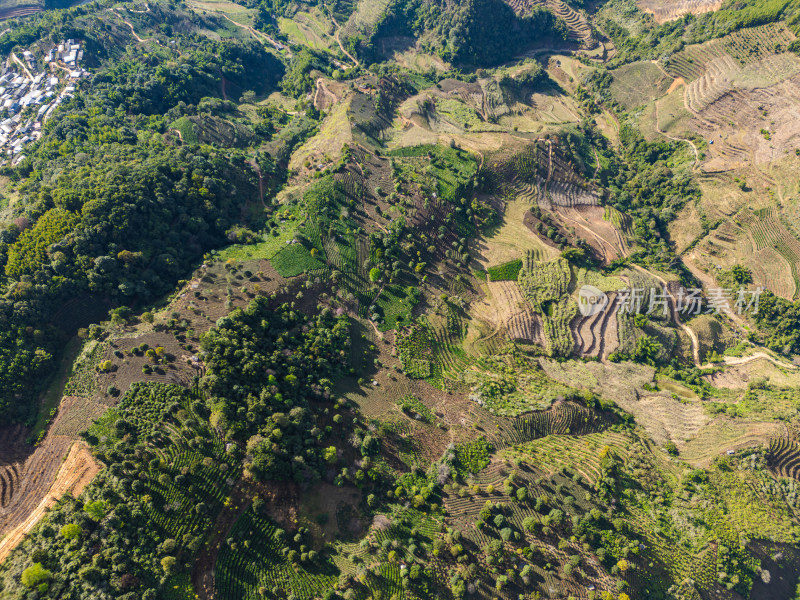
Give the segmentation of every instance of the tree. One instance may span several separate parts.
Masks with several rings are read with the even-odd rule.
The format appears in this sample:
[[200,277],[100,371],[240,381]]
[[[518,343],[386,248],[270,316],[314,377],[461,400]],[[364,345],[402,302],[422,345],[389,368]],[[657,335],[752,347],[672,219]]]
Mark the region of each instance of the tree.
[[752,282],[752,274],[750,270],[746,267],[740,264],[735,264],[730,271],[732,277],[735,283],[743,285],[748,284]]
[[527,516],[523,521],[523,528],[527,531],[532,533],[535,532],[538,526],[538,520],[532,516]]
[[84,506],[84,511],[95,521],[100,521],[105,517],[106,513],[106,503],[101,500],[87,502]]
[[60,534],[63,538],[71,540],[75,539],[80,536],[82,532],[82,528],[77,524],[71,523],[63,526],[60,531]]
[[172,556],[166,556],[161,559],[160,563],[163,570],[166,575],[169,575],[174,572],[177,562],[176,558]]
[[380,280],[381,276],[381,271],[378,267],[374,267],[370,269],[369,273],[369,277],[371,282],[376,283]]
[[581,265],[586,262],[586,253],[583,249],[577,248],[569,248],[562,251],[561,256],[570,262],[576,264]]
[[325,461],[329,464],[333,464],[337,461],[338,455],[337,450],[335,446],[329,446],[323,450],[323,457]]
[[22,572],[21,579],[22,584],[30,588],[36,587],[43,583],[45,583],[51,578],[52,574],[49,570],[45,569],[41,563],[35,563]]
[[378,451],[380,447],[380,443],[379,439],[370,435],[366,435],[363,440],[361,446],[361,450],[362,456],[371,456],[375,455]]

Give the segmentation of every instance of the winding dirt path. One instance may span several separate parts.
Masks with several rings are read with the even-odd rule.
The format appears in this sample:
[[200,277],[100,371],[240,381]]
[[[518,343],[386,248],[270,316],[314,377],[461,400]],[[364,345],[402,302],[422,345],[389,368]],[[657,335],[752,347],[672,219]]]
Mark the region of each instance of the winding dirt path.
[[259,165],[255,158],[252,159],[247,162],[252,167],[258,178],[259,184],[259,199],[266,210],[267,206],[264,200],[264,188],[263,175]]
[[696,367],[700,368],[701,364],[699,350],[700,348],[699,339],[695,332],[687,325],[683,323],[680,319],[677,307],[677,300],[669,289],[666,280],[659,276],[636,264],[631,264],[630,266],[654,278],[660,282],[671,299],[670,307],[673,319],[679,327],[685,331],[690,338],[692,343],[692,348],[693,360]]
[[696,168],[699,164],[699,152],[693,141],[683,138],[674,137],[661,130],[659,122],[659,113],[658,100],[654,101],[655,121],[655,127],[657,132],[667,138],[673,141],[684,142],[688,143],[693,149],[695,156],[695,161],[693,167]]
[[161,43],[158,39],[153,37],[144,39],[139,36],[136,32],[133,25],[127,20],[115,9],[114,10],[115,14],[121,19],[123,23],[127,25],[130,29],[133,36],[139,43],[145,43],[153,41],[161,46]]
[[15,53],[12,52],[10,55],[10,58],[19,65],[25,72],[27,76],[32,81],[34,78],[26,65],[17,57]]
[[315,106],[319,105],[322,106],[322,104],[319,97],[321,92],[327,96],[333,97],[333,103],[334,105],[338,103],[339,99],[325,84],[324,79],[321,77],[316,80],[316,90],[313,102],[314,102]]
[[277,50],[286,49],[288,58],[292,57],[291,51],[287,45],[281,44],[268,35],[256,30],[251,26],[245,25],[235,21],[223,13],[222,16],[237,27],[244,29],[250,32],[257,40],[262,42],[266,40],[269,43]]
[[[576,220],[557,210],[560,207],[556,206],[554,212],[563,219],[570,222],[592,237],[598,244],[603,254],[603,260],[609,262],[619,255],[619,253],[610,242],[602,238],[588,227]],[[606,250],[606,246],[609,248],[612,256],[610,257]]]
[[[793,364],[782,361],[764,352],[760,351],[744,357],[731,357],[729,356],[723,357],[723,363],[727,366],[735,366],[747,364],[754,361],[764,359],[771,362],[778,367],[790,369],[799,369],[798,365]],[[700,368],[710,368],[718,365],[720,363],[707,363]]]
[[356,67],[360,67],[360,62],[346,50],[340,40],[340,32],[341,28],[339,24],[331,14],[331,18],[336,28],[336,32],[334,37],[338,45],[345,56],[346,56],[354,63]]

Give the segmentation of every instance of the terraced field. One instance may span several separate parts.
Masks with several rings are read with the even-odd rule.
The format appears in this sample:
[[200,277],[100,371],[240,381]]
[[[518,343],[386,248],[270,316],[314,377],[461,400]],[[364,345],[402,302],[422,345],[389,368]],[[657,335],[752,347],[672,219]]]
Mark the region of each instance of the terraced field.
[[597,483],[600,473],[601,452],[605,446],[613,447],[624,461],[628,455],[629,440],[626,435],[612,432],[588,433],[584,436],[554,435],[515,446],[501,452],[500,456],[512,458],[519,453],[531,458],[538,468],[553,474],[565,468],[575,471],[591,484]]
[[527,188],[528,192],[525,196],[521,194],[506,202],[500,224],[481,237],[471,240],[471,252],[477,259],[484,270],[492,266],[518,259],[529,251],[539,252],[549,257],[557,255],[556,249],[546,244],[524,224],[524,219],[531,206],[531,201],[534,196],[531,188]]
[[[283,84],[235,98],[258,48],[243,48],[241,70],[205,73],[224,98],[166,110],[185,142],[208,142],[201,152],[263,165],[270,149],[269,186],[246,206],[247,223],[219,207],[216,237],[243,241],[196,257],[199,265],[171,296],[124,320],[101,303],[70,374],[58,412],[41,411],[50,428],[34,450],[23,448],[24,429],[0,431],[0,561],[47,510],[46,524],[83,523],[76,536],[37,529],[0,570],[0,596],[15,587],[26,598],[57,596],[70,586],[114,596],[187,600],[463,598],[486,599],[762,598],[752,581],[797,581],[778,545],[796,543],[800,482],[800,444],[796,440],[800,370],[759,345],[762,327],[699,314],[682,325],[674,315],[641,317],[616,313],[621,289],[693,285],[685,264],[706,288],[738,276],[734,263],[750,268],[755,281],[792,300],[800,293],[800,222],[795,147],[800,148],[800,67],[795,36],[783,23],[758,26],[692,46],[687,40],[721,34],[731,11],[657,27],[635,5],[662,21],[717,9],[721,0],[613,0],[596,5],[566,0],[504,0],[520,17],[545,6],[566,23],[570,39],[535,35],[516,62],[459,64],[463,40],[446,26],[485,9],[483,3],[334,0],[323,5],[279,3]],[[50,166],[37,179],[25,162],[13,183],[0,176],[0,211],[9,221],[24,212],[26,202],[47,197]],[[173,52],[188,59],[197,38],[156,25],[146,69]],[[232,35],[270,37],[228,22],[216,32],[205,1],[192,3],[222,57]],[[129,522],[119,495],[158,542],[136,547],[127,561]],[[583,318],[576,298],[587,284],[608,295],[605,309]],[[35,249],[43,265],[30,282],[60,268],[59,243]],[[53,506],[59,496],[78,493],[100,468],[80,438],[107,467],[80,501]],[[20,218],[7,242],[19,251],[37,230]],[[134,114],[110,111],[103,118],[127,121],[144,143],[149,139]],[[249,22],[264,11],[226,3],[230,16]],[[28,587],[20,573],[51,570],[46,586]],[[173,155],[205,171],[203,159],[179,150]],[[113,263],[121,248],[110,247],[95,271]],[[32,294],[24,277],[6,295]],[[497,32],[472,21],[473,37]],[[420,18],[405,29],[397,10]],[[221,382],[239,367],[245,369],[232,386]],[[759,565],[751,548],[769,544]],[[144,16],[129,15],[145,36]],[[202,186],[217,195],[216,175]],[[254,309],[226,317],[257,298]],[[45,130],[46,142],[67,134]],[[697,349],[714,367],[702,368]],[[783,600],[782,586],[767,591]]]
[[573,341],[570,329],[570,324],[577,313],[577,305],[567,294],[571,276],[569,264],[562,258],[543,263],[531,260],[531,255],[526,255],[525,265],[519,276],[519,285],[525,298],[529,301],[533,310],[542,315],[543,326],[548,352],[554,356],[569,356],[573,350]]
[[563,436],[584,436],[605,430],[609,425],[594,411],[573,403],[557,401],[551,408],[543,411],[536,411],[510,419],[497,421],[500,427],[488,433],[487,437],[495,449],[509,448],[548,436],[558,437]]
[[571,325],[575,347],[575,353],[582,357],[605,358],[619,347],[617,313],[613,308],[616,294],[609,294],[609,308],[587,317],[577,316]]
[[5,7],[0,10],[0,21],[28,16],[42,11],[42,5],[36,4],[17,4],[19,5]]
[[[746,229],[755,250],[754,262],[758,265],[763,264],[763,280],[772,291],[784,297],[794,297],[800,287],[800,241],[786,228],[775,208],[770,208],[757,211],[746,209],[736,215],[736,219],[739,224]],[[771,272],[776,268],[780,269],[783,264],[787,264],[791,272],[791,280],[777,281],[769,280],[767,268]],[[774,257],[776,253],[786,263],[769,264],[769,259]],[[790,281],[794,283],[793,288],[789,296],[791,285]],[[776,286],[774,290],[771,286]]]
[[662,395],[652,395],[643,397],[640,401],[635,414],[636,422],[646,429],[650,437],[657,443],[662,444],[668,441],[672,441],[680,448],[696,437],[701,430],[711,419],[704,409],[701,402],[684,402]]
[[571,208],[583,206],[597,206],[599,202],[599,194],[593,184],[587,182],[575,171],[573,166],[565,159],[558,150],[554,150],[552,142],[548,146],[548,154],[546,175],[540,174],[537,179],[537,197],[538,205],[541,209],[550,210],[557,208]]
[[72,489],[79,481],[83,481],[79,490],[91,480],[91,476],[83,480],[87,469],[94,469],[92,475],[98,471],[92,459],[86,460],[85,456],[75,464],[71,464],[69,471],[63,471],[62,483],[68,482],[67,488],[59,492],[50,492],[58,480],[65,459],[70,449],[76,442],[74,438],[50,433],[45,439],[33,452],[26,455],[18,455],[16,461],[7,463],[0,467],[0,536],[7,536],[0,543],[0,560],[21,540],[23,535],[41,518],[45,508],[51,504],[62,494]]
[[778,476],[793,479],[800,479],[800,446],[795,441],[785,438],[777,438],[770,441],[767,457],[768,463],[770,467]]
[[231,549],[229,545],[225,545],[220,553],[217,569],[216,586],[220,599],[240,600],[263,597],[258,591],[259,586],[265,586],[268,590],[279,589],[288,594],[299,594],[305,597],[312,597],[321,594],[332,587],[335,581],[330,569],[322,569],[317,573],[310,573],[306,570],[294,569],[281,551],[285,546],[285,542],[276,534],[277,526],[267,518],[254,514],[253,509],[248,509],[236,525],[229,535],[244,546],[244,551]]
[[682,137],[692,134],[706,138],[708,159],[703,166],[705,171],[712,172],[743,168],[752,163],[764,164],[782,157],[800,146],[800,127],[793,115],[797,114],[797,97],[800,74],[800,58],[785,49],[797,38],[782,22],[766,25],[744,29],[699,45],[689,46],[664,61],[666,71],[685,82],[684,105],[694,116],[688,119],[680,115],[672,119],[665,113],[681,113],[679,107],[660,107],[664,115],[659,126],[671,135]]
[[[34,502],[9,502],[8,513],[0,495],[0,535],[0,563],[13,549],[55,503],[67,493],[77,497],[100,470],[100,464],[93,458],[84,442],[75,442],[70,446],[58,447],[57,452],[65,452],[64,457],[58,456],[58,468],[50,482],[45,474],[46,493],[40,494],[27,487],[24,480],[20,486],[19,493],[31,494],[30,498]],[[0,493],[11,491],[12,498],[15,490],[3,489],[6,483],[4,470],[0,468]],[[26,463],[22,475],[26,478],[33,478],[32,466]],[[52,472],[51,468],[45,467],[44,471],[47,475]],[[42,468],[41,462],[35,468]],[[18,477],[19,473],[14,473],[14,477]],[[48,452],[52,454],[52,447]]]
[[700,14],[717,10],[723,4],[723,0],[638,0],[637,4],[641,10],[652,14],[656,22],[661,23],[679,18],[686,14]]
[[539,342],[543,340],[542,321],[531,309],[516,281],[498,281],[496,282],[486,282],[489,293],[487,300],[491,304],[492,310],[486,313],[493,316],[493,324],[496,329],[504,328],[511,340],[523,340],[533,342]]
[[343,41],[348,38],[363,35],[368,38],[373,34],[389,4],[389,0],[359,0],[356,5],[356,9],[350,16],[347,22],[342,25],[342,29],[340,33],[340,39]]
[[24,443],[25,433],[21,425],[0,431],[0,448],[2,448],[0,456],[0,511],[9,505],[19,484],[19,475],[21,466],[29,452]]
[[714,458],[728,451],[760,446],[769,443],[770,439],[784,436],[786,432],[785,426],[777,423],[761,422],[749,422],[742,420],[716,419],[705,426],[699,431],[697,437],[686,444],[681,450],[681,457],[691,464],[701,467],[708,466]]
[[554,14],[566,23],[569,33],[569,40],[581,44],[582,48],[589,50],[596,48],[598,44],[597,40],[593,36],[592,29],[588,21],[584,15],[577,11],[561,0],[505,0],[518,14],[526,14],[533,6],[542,5],[552,10]]
[[[716,74],[725,74],[741,68],[775,56],[775,47],[784,48],[795,39],[794,35],[783,23],[775,23],[739,30],[724,37],[711,40],[702,44],[689,46],[668,58],[663,66],[673,77],[681,77],[688,83],[702,78],[709,70]],[[709,77],[705,85],[713,83],[713,77]],[[724,62],[713,62],[717,59],[723,59]],[[726,59],[733,59],[732,63]]]

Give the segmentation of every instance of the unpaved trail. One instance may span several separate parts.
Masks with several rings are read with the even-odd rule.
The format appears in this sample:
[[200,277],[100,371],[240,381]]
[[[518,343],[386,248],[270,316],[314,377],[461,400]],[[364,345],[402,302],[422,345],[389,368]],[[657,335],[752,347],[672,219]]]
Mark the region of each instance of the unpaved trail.
[[382,340],[384,339],[384,334],[380,331],[372,320],[368,319],[368,321],[372,327],[377,337]]
[[700,368],[701,364],[699,352],[700,347],[699,340],[695,332],[687,325],[683,323],[680,319],[677,307],[677,300],[668,288],[666,280],[659,276],[636,264],[631,264],[630,266],[658,280],[662,285],[664,289],[671,299],[670,307],[673,319],[679,327],[685,331],[690,338],[692,343],[692,348],[693,360],[696,367]]
[[346,56],[354,63],[356,67],[360,67],[360,62],[346,50],[340,40],[340,35],[341,28],[339,24],[331,14],[331,18],[336,28],[336,32],[334,37],[342,52]]
[[[723,358],[723,361],[726,366],[735,366],[747,364],[754,361],[764,359],[769,361],[780,368],[796,369],[800,368],[797,365],[779,360],[764,352],[760,351],[744,357],[733,357],[727,356]],[[718,365],[712,363],[707,363],[700,368],[711,368]]]
[[252,159],[247,162],[252,167],[258,178],[259,184],[259,199],[266,210],[267,206],[264,200],[264,188],[263,175],[259,165],[255,158]]
[[324,79],[321,77],[316,80],[316,92],[314,97],[313,102],[315,106],[323,106],[321,102],[319,97],[321,92],[324,94],[333,98],[333,105],[337,104],[340,100],[325,84]]
[[[603,259],[605,262],[609,262],[619,255],[616,248],[609,242],[598,235],[588,227],[576,220],[557,210],[553,211],[560,217],[570,222],[581,229],[587,234],[591,236],[598,244],[603,254]],[[606,252],[606,247],[610,248],[611,256]]]
[[12,52],[10,55],[11,59],[19,65],[20,65],[25,72],[27,76],[32,81],[34,78],[26,65],[17,57],[15,53]]
[[682,85],[685,86],[686,84],[685,80],[681,77],[676,77],[673,81],[667,91],[667,95],[671,94],[678,87]]
[[[695,154],[695,168],[699,163],[699,152],[693,141],[685,138],[677,138],[669,135],[661,130],[659,122],[658,99],[654,100],[655,122],[655,127],[657,132],[671,140],[685,142],[691,146]],[[671,95],[679,86],[684,86],[684,103],[688,109],[685,96],[686,84],[685,80],[681,77],[674,78],[666,71],[658,60],[653,60],[650,62],[657,66],[664,75],[673,79],[665,95]]]
[[277,50],[286,49],[288,58],[292,57],[291,50],[285,45],[281,44],[265,33],[257,31],[253,27],[236,22],[225,14],[222,14],[223,17],[236,26],[240,28],[245,29],[251,33],[258,41],[262,41],[266,40],[268,42]]
[[596,178],[599,171],[601,167],[601,162],[600,164],[599,156],[597,150],[593,148],[593,150],[596,162],[596,167],[593,175],[593,179]]
[[661,130],[659,122],[659,111],[658,100],[654,101],[655,121],[655,127],[657,132],[670,140],[688,143],[693,149],[695,156],[695,161],[693,167],[696,168],[699,164],[699,152],[693,141],[683,138],[674,137]]
[[[687,267],[694,277],[700,281],[703,287],[714,288],[717,284],[711,276],[699,269],[696,263],[695,249],[684,256],[683,264]],[[747,326],[742,316],[729,309],[721,313],[728,317],[736,326],[743,330],[747,330]]]
[[127,25],[130,29],[133,36],[139,43],[145,43],[153,41],[158,44],[161,45],[160,41],[154,37],[144,39],[139,36],[136,32],[133,25],[128,21],[115,9],[114,10],[115,14],[121,19],[123,23]]

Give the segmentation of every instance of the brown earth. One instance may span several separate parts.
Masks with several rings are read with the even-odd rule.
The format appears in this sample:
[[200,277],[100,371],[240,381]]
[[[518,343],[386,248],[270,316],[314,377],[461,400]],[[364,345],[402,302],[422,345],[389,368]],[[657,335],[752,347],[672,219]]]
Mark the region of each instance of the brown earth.
[[720,8],[723,3],[722,0],[638,0],[637,5],[643,11],[652,14],[657,23],[662,23],[679,18],[686,14],[694,14],[696,15],[714,11]]
[[[24,501],[16,505],[17,510],[12,510],[5,514],[6,508],[0,509],[1,522],[0,531],[4,536],[0,542],[0,562],[2,562],[31,529],[35,526],[47,510],[59,499],[66,494],[77,497],[101,469],[101,465],[92,457],[86,444],[79,441],[72,444],[65,459],[61,463],[61,443],[50,443],[48,448],[43,445],[41,454],[34,453],[31,461],[24,466],[29,477],[26,481],[34,481],[37,486],[37,493],[29,492]],[[51,463],[55,460],[62,465],[52,481],[46,475],[54,470]],[[38,504],[31,510],[27,510],[33,498],[38,498]],[[45,487],[51,481],[49,489]]]
[[242,478],[235,485],[225,506],[217,518],[210,534],[209,540],[198,556],[191,574],[193,588],[201,600],[213,600],[216,596],[214,567],[222,544],[237,521],[250,506],[256,494],[266,501],[265,509],[271,518],[289,531],[297,528],[297,515],[296,510],[298,494],[295,484],[270,484],[269,488],[261,484],[257,484],[251,480]]

